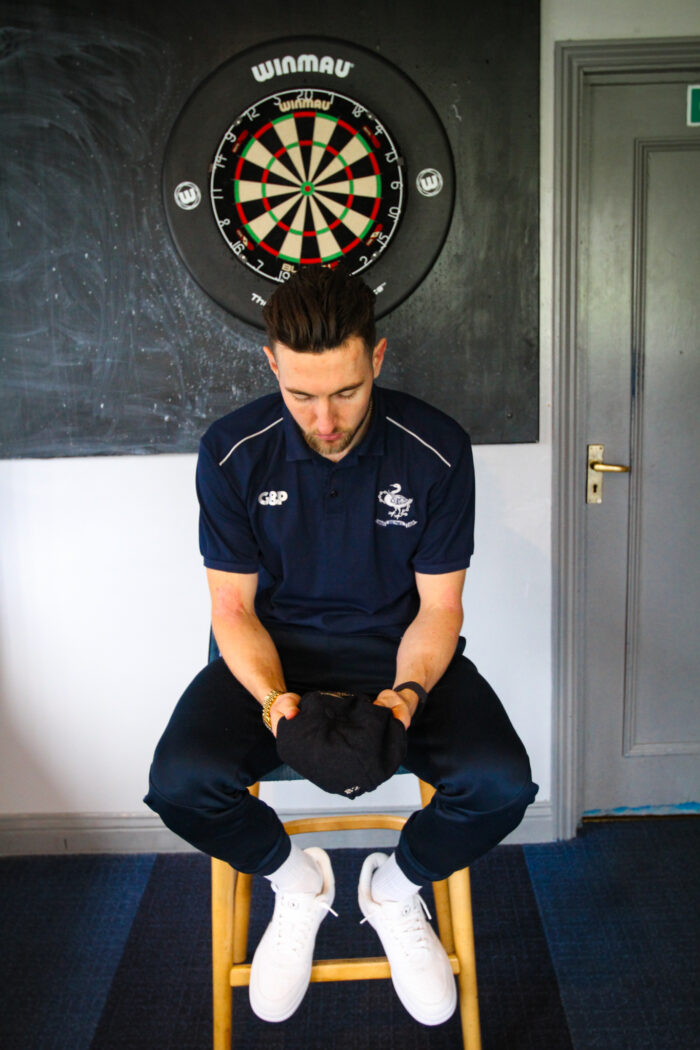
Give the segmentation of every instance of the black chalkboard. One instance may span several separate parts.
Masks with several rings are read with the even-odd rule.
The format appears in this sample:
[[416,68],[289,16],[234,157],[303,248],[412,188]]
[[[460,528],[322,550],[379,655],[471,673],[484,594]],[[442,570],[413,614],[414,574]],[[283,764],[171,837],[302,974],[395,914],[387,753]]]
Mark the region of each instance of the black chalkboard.
[[303,34],[337,36],[375,50],[410,76],[434,105],[449,137],[457,174],[457,198],[451,229],[436,266],[411,297],[379,323],[391,346],[381,381],[425,398],[459,418],[479,444],[538,440],[538,177],[539,6],[536,0],[442,0],[438,4],[269,0],[265,3],[164,0],[33,4],[0,3],[0,310],[0,455],[6,458],[192,451],[210,420],[273,388],[260,348],[262,334],[226,313],[199,288],[181,262],[171,242],[161,200],[161,168],[165,142],[178,113],[198,83],[228,57],[264,39]]

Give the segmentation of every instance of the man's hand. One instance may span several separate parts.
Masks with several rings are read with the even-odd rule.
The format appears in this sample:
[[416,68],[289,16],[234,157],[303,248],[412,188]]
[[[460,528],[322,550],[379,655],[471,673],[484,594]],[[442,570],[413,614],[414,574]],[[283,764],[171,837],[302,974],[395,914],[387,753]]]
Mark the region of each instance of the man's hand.
[[273,735],[277,737],[277,729],[280,719],[285,718],[290,719],[296,717],[299,711],[299,706],[300,698],[299,694],[288,692],[279,695],[272,704],[269,710],[270,719]]
[[384,706],[390,709],[392,713],[404,726],[408,730],[414,713],[418,705],[418,698],[412,689],[405,689],[398,693],[391,689],[384,689],[375,699],[374,704],[378,706]]

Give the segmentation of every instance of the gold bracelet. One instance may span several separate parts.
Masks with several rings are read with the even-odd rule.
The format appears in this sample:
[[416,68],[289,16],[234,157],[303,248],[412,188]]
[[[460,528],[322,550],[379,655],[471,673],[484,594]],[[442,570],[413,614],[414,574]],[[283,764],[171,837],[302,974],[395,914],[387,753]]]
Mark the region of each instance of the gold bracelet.
[[272,689],[265,697],[263,701],[262,718],[264,723],[268,729],[272,730],[270,715],[270,709],[275,700],[285,692],[282,690]]

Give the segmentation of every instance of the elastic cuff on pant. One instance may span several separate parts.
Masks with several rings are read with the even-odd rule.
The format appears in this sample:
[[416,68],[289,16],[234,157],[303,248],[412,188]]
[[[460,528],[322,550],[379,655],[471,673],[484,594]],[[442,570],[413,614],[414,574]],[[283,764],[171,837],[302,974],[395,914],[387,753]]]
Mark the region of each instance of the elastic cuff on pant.
[[285,832],[285,836],[265,858],[263,862],[255,871],[250,873],[265,876],[272,874],[286,861],[290,854],[291,850],[291,839]]
[[431,882],[436,881],[432,875],[425,869],[418,865],[402,835],[400,839],[395,851],[396,863],[403,874],[413,883],[422,886],[424,886]]
[[[489,812],[476,812],[468,814],[472,827],[462,827],[462,833],[469,836],[469,848],[460,852],[456,847],[458,841],[450,837],[450,844],[442,843],[443,848],[434,855],[437,861],[441,855],[447,861],[445,869],[439,872],[431,871],[419,863],[408,844],[408,835],[411,831],[414,820],[429,809],[417,810],[409,819],[403,829],[396,851],[396,858],[399,868],[411,881],[422,884],[441,881],[454,871],[470,865],[493,848],[520,824],[528,805],[532,803],[538,791],[538,785],[529,780],[523,787],[517,796],[503,807]],[[459,826],[456,822],[450,834],[459,835]],[[435,837],[429,839],[435,853]],[[436,795],[430,805],[435,803]]]
[[239,848],[235,848],[235,839],[225,821],[226,813],[217,820],[200,810],[170,802],[160,793],[151,780],[149,792],[143,800],[161,819],[168,828],[185,841],[205,854],[227,862],[238,871],[248,874],[269,875],[282,865],[291,852],[291,840],[274,812],[270,810],[274,826],[268,827],[267,842],[274,834],[274,844],[264,855],[261,861],[254,860],[257,851],[253,848],[254,844],[248,835],[244,853],[240,847],[241,840],[238,835]]

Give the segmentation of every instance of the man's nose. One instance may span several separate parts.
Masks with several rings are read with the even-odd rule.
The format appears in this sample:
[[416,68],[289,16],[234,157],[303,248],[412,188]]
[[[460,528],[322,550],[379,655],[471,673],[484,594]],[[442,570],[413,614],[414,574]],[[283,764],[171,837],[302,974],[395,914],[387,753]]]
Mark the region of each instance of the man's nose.
[[334,432],[334,417],[332,405],[329,399],[319,400],[316,407],[316,418],[318,430],[321,434]]

